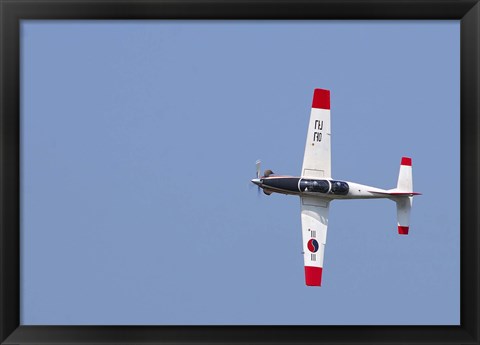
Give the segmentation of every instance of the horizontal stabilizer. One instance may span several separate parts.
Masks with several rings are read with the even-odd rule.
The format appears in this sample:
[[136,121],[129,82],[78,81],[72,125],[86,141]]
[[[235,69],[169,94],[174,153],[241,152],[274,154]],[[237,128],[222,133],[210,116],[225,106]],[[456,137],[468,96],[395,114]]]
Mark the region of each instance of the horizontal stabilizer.
[[401,162],[399,174],[397,184],[397,191],[408,192],[413,191],[412,170],[412,159],[409,157],[402,157]]
[[397,212],[397,220],[398,234],[403,235],[408,235],[410,220],[410,216],[412,205],[413,197],[401,197],[396,200]]
[[413,195],[419,195],[420,193],[413,192],[412,163],[412,159],[409,157],[402,157],[397,184],[397,188],[388,191],[390,195],[392,195],[393,199],[396,203],[397,209],[397,221],[398,233],[401,235],[407,235],[409,231],[410,217],[413,199]]
[[396,188],[388,190],[384,192],[376,191],[369,191],[370,193],[382,195],[386,195],[394,197],[411,196],[421,195],[421,193],[413,192],[412,166],[412,159],[408,157],[402,157],[401,162],[399,174]]

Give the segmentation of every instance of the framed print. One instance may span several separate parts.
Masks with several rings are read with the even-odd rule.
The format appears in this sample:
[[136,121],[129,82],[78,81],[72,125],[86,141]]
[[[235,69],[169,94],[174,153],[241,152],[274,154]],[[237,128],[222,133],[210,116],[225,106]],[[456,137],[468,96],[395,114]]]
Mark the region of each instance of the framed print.
[[[203,343],[425,343],[478,344],[478,225],[479,5],[477,1],[269,1],[265,2],[235,1],[3,1],[1,5],[1,229],[0,339],[2,344]],[[344,201],[335,199],[376,199]]]

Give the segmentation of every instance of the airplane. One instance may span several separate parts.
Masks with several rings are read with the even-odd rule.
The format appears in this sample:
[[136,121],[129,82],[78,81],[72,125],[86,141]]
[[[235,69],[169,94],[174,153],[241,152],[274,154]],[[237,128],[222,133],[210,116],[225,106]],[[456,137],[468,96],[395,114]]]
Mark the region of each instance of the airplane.
[[398,235],[407,235],[409,231],[411,209],[414,196],[422,193],[413,192],[412,161],[411,157],[402,157],[398,179],[396,188],[387,190],[347,181],[333,179],[331,172],[331,132],[330,109],[330,91],[325,89],[314,89],[312,108],[308,128],[302,168],[300,177],[280,175],[276,175],[270,170],[265,170],[264,174],[260,177],[260,160],[256,162],[257,177],[250,180],[268,195],[275,193],[300,196],[301,205],[301,215],[305,280],[307,286],[321,286],[328,221],[329,206],[332,200],[356,199],[375,199],[386,198],[396,202]]

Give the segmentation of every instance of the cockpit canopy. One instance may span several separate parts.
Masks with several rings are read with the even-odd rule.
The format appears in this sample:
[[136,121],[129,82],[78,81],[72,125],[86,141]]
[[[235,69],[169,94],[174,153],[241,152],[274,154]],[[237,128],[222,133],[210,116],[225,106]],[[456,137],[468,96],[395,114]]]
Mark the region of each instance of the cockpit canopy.
[[311,192],[328,193],[330,188],[330,183],[326,180],[317,180],[301,179],[300,184],[300,191],[303,192]]
[[331,181],[331,193],[337,195],[347,195],[349,191],[349,187],[348,183],[341,181]]
[[327,194],[328,193],[338,195],[347,195],[349,191],[349,187],[348,183],[342,181],[330,180],[332,181],[325,180],[301,179],[299,186],[301,192],[311,192]]

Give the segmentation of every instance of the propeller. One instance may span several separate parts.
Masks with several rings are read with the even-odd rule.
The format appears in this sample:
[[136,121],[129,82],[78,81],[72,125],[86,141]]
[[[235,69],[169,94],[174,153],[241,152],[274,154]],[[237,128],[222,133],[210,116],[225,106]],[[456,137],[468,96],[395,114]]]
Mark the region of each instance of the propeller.
[[[261,160],[258,159],[256,162],[256,178],[259,179],[260,179],[261,175],[260,176],[261,166]],[[260,186],[257,185],[257,197],[261,196],[260,195],[260,190],[261,190]]]
[[[251,180],[256,184],[257,184],[257,194],[260,195],[260,192],[261,188],[258,184],[260,183],[259,181],[261,177],[261,172],[260,174],[261,168],[261,160],[257,160],[256,163],[256,180],[258,181]],[[263,177],[268,177],[274,173],[272,170],[268,169],[269,170],[265,170]],[[269,195],[273,193],[270,191],[263,190],[264,194]]]

